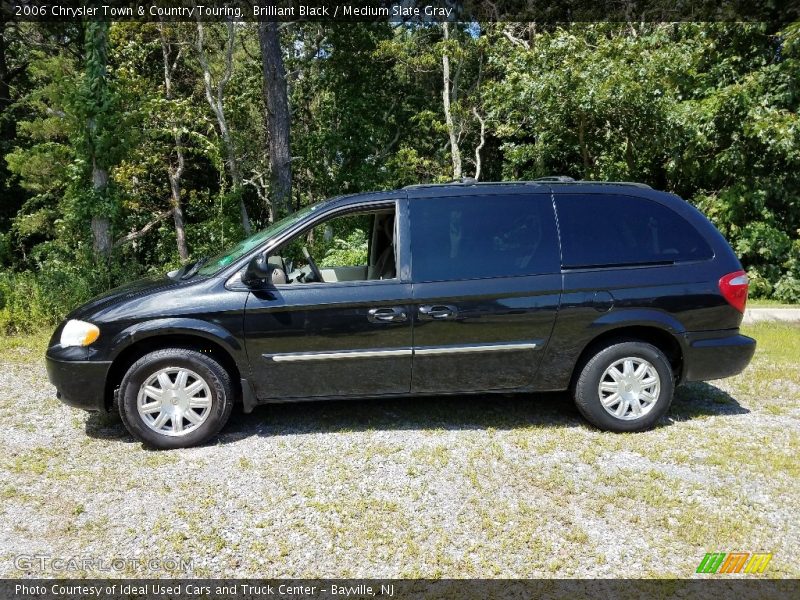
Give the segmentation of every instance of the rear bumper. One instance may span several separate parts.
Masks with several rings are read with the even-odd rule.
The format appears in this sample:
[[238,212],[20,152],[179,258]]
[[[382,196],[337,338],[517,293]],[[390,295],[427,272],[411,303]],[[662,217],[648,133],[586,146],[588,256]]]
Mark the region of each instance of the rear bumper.
[[101,411],[106,410],[105,399],[105,389],[106,379],[111,363],[102,361],[74,361],[59,360],[48,355],[46,359],[46,366],[49,380],[56,388],[58,397],[63,403],[73,407],[91,411]]
[[738,330],[727,331],[686,333],[686,343],[684,355],[684,368],[682,381],[704,381],[718,379],[735,375],[741,372],[746,368],[753,356],[756,346],[756,340],[738,333]]

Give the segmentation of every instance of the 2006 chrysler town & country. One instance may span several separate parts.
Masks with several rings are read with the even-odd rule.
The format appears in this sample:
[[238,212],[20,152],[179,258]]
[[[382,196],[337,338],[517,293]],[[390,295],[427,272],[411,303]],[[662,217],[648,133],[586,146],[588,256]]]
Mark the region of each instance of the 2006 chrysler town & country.
[[599,429],[637,432],[651,427],[667,412],[677,383],[726,377],[741,372],[752,358],[756,341],[739,334],[748,288],[748,279],[727,242],[703,215],[678,197],[638,184],[575,182],[561,177],[531,182],[477,184],[470,181],[340,197],[302,209],[216,257],[188,265],[161,278],[140,281],[109,292],[73,311],[54,333],[47,354],[48,375],[65,404],[89,410],[118,410],[130,433],[153,447],[170,448],[194,445],[214,436],[225,424],[235,403],[241,400],[245,413],[260,403],[343,398],[570,390],[582,415]]

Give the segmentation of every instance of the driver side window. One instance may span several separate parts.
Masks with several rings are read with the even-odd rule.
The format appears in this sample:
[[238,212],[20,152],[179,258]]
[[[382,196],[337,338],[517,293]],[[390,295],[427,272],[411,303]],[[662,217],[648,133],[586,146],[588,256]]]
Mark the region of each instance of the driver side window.
[[269,265],[279,272],[273,274],[273,281],[277,283],[294,284],[391,279],[396,277],[395,255],[395,211],[393,207],[372,211],[349,213],[328,219],[297,235],[269,256]]

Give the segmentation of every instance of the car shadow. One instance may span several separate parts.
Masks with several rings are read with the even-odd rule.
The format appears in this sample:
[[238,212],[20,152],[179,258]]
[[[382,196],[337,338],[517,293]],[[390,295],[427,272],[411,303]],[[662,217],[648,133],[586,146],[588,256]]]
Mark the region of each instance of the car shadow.
[[677,387],[675,394],[667,419],[673,421],[684,421],[707,416],[726,416],[746,414],[751,412],[739,404],[737,400],[727,392],[707,382],[693,382]]
[[85,432],[87,436],[97,439],[110,440],[133,443],[137,441],[128,433],[123,424],[119,415],[115,412],[104,413],[100,412],[89,412],[85,424]]
[[551,427],[578,427],[585,426],[567,394],[563,393],[548,394],[500,395],[471,395],[393,399],[352,400],[271,404],[257,407],[251,414],[235,413],[225,431],[223,443],[254,435],[266,436],[377,430],[473,430],[494,429],[505,430],[532,426]]
[[[254,436],[268,437],[320,433],[353,432],[376,430],[506,430],[530,427],[590,427],[581,417],[567,392],[530,394],[496,394],[390,399],[367,399],[271,404],[259,406],[250,414],[245,414],[236,406],[226,428],[208,444],[227,444]],[[715,386],[705,383],[692,383],[678,388],[669,414],[657,424],[658,428],[704,416],[726,416],[749,413],[732,396]],[[86,434],[93,438],[132,443],[137,442],[126,431],[118,416],[91,412],[85,424]]]

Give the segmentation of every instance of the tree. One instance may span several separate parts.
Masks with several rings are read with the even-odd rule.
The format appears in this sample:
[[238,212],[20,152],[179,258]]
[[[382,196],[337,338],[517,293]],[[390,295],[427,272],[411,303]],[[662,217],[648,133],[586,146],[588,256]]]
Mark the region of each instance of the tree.
[[[441,26],[412,24],[395,28],[393,40],[382,45],[382,53],[385,59],[394,58],[396,76],[404,83],[404,92],[415,96],[418,104],[412,123],[420,129],[430,128],[432,133],[443,135],[446,142],[436,152],[437,158],[442,158],[451,164],[445,174],[437,175],[434,179],[460,179],[471,161],[479,178],[483,169],[482,157],[487,141],[487,124],[483,102],[483,90],[485,86],[484,60],[486,44],[483,28],[478,23],[458,24],[444,22]],[[415,160],[421,149],[406,148],[405,159]],[[431,139],[425,136],[412,144],[431,143]],[[464,150],[473,147],[474,162]],[[420,90],[429,90],[435,93],[435,99]],[[426,149],[427,159],[433,158],[431,149]]]
[[112,247],[112,236],[110,214],[110,199],[108,195],[108,155],[104,152],[107,138],[111,133],[103,128],[108,123],[107,114],[110,103],[107,81],[108,22],[102,21],[92,21],[87,24],[86,29],[85,57],[86,71],[84,86],[85,109],[87,114],[86,142],[91,168],[91,180],[94,199],[91,220],[91,226],[93,237],[93,247],[96,258],[108,262]]
[[[450,58],[448,49],[445,45],[442,52],[442,62],[443,84],[442,88],[443,108],[450,144],[450,150],[453,167],[453,178],[457,180],[461,179],[462,173],[462,169],[461,154],[459,144],[459,132],[457,132],[451,108],[451,98],[456,95],[457,88],[451,80],[450,67]],[[445,22],[442,24],[443,38],[446,45],[450,39],[449,30],[449,23]]]
[[522,24],[504,24],[492,43],[490,61],[502,70],[487,89],[485,101],[492,108],[493,134],[503,141],[503,169],[505,178],[525,179],[558,173],[591,179],[639,181],[677,193],[702,209],[730,241],[749,273],[753,295],[771,295],[785,301],[800,300],[800,225],[796,204],[800,191],[799,65],[800,29],[796,23],[781,31],[766,23],[738,24],[723,23],[633,24],[594,23],[568,27],[554,26],[536,31]]
[[290,114],[288,101],[286,72],[283,61],[277,24],[269,21],[260,22],[258,30],[263,69],[263,95],[265,110],[269,163],[269,175],[271,199],[271,216],[280,218],[288,214],[291,204],[291,193],[292,177],[290,147]]
[[[0,25],[0,288],[28,290],[18,305],[50,302],[40,313],[60,319],[66,309],[112,285],[179,265],[190,255],[211,255],[239,239],[250,219],[260,227],[286,211],[335,195],[471,176],[483,179],[530,179],[555,173],[590,179],[639,181],[679,194],[707,214],[735,248],[751,278],[751,293],[787,301],[800,301],[800,25],[780,26],[768,23],[490,23],[376,22],[344,23],[305,21],[279,25],[249,23],[25,22],[3,21]],[[0,291],[0,319],[6,300]]]
[[[170,187],[173,220],[175,225],[177,247],[181,261],[188,261],[189,255],[186,239],[184,214],[181,193],[181,179],[185,166],[183,135],[179,124],[175,123],[173,129],[175,159],[168,164],[167,171]],[[173,47],[166,34],[165,27],[162,21],[159,26],[163,63],[164,75],[165,97],[168,102],[173,100],[172,85],[173,76],[181,56],[183,48],[179,47],[173,59]]]
[[[233,74],[233,56],[235,41],[235,27],[233,21],[226,22],[226,40],[223,72],[217,83],[215,90],[211,70],[204,47],[204,27],[202,21],[198,20],[197,25],[197,47],[199,60],[202,68],[204,87],[207,101],[217,120],[226,153],[234,193],[241,194],[243,181],[236,149],[228,125],[225,114],[224,95],[225,89]],[[239,195],[239,202],[242,226],[247,236],[251,234],[251,225],[244,199]]]
[[[0,11],[0,153],[5,154],[10,151],[16,137],[15,120],[11,110],[14,101],[12,89],[25,74],[28,64],[24,57],[20,61],[19,57],[20,51],[17,30],[17,24],[7,20],[4,11]],[[21,194],[19,188],[8,180],[10,173],[4,160],[0,160],[0,189],[4,194],[11,193]],[[0,207],[0,224],[13,214],[13,210],[19,208],[19,202],[9,202]]]

